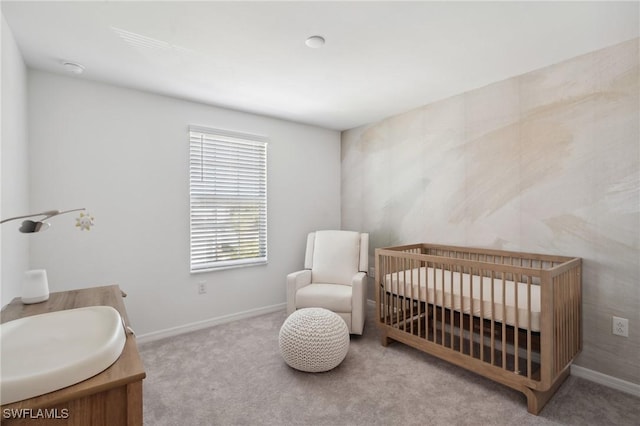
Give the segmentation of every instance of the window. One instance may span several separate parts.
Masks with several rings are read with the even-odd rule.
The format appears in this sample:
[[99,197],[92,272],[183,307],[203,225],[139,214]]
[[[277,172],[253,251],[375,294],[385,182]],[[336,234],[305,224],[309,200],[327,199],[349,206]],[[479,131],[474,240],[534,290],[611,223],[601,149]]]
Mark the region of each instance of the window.
[[222,130],[201,128],[192,126],[189,128],[190,150],[190,267],[192,273],[218,269],[267,263],[267,138]]

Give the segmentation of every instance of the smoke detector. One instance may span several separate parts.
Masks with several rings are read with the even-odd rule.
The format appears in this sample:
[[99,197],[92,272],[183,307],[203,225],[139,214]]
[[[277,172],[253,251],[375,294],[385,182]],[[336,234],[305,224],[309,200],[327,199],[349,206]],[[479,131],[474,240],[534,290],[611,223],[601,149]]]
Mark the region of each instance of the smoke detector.
[[66,70],[72,73],[77,75],[82,74],[85,68],[83,65],[77,63],[64,61],[63,64]]
[[322,36],[316,35],[308,38],[305,42],[305,43],[308,47],[316,49],[321,47],[325,44],[325,40]]

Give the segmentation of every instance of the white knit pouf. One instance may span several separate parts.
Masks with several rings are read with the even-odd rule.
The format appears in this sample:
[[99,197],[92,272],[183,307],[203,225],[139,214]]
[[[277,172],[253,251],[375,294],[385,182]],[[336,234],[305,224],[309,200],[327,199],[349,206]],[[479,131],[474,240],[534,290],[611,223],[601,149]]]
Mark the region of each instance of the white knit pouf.
[[331,370],[340,364],[346,356],[349,346],[349,330],[343,319],[335,313],[323,308],[305,308],[293,312],[285,321],[280,330],[279,337],[280,352],[286,363],[292,368],[307,372],[321,372]]

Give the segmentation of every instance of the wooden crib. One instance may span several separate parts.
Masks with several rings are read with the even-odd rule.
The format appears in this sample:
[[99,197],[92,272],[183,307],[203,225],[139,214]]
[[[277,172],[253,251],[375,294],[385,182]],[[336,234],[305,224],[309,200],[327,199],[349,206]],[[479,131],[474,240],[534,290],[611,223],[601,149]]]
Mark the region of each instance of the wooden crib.
[[581,313],[581,259],[567,257],[428,244],[416,244],[404,246],[375,249],[376,313],[384,347],[392,339],[422,350],[524,393],[527,398],[529,412],[537,415],[569,374],[570,364],[582,348]]

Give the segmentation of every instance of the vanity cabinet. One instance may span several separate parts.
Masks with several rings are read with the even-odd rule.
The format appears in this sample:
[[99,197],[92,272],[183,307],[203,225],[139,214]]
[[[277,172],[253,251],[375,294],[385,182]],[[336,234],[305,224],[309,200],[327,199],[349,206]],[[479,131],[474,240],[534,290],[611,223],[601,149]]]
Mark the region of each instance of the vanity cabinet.
[[[3,425],[25,425],[30,426],[43,425],[112,426],[124,425],[143,426],[143,405],[142,382],[146,375],[133,334],[128,333],[123,351],[118,359],[110,367],[93,377],[68,387],[36,397],[1,406],[0,421]],[[118,310],[127,327],[129,322],[123,300],[124,294],[117,285],[107,286],[51,293],[49,300],[38,304],[24,305],[19,298],[15,299],[2,310],[0,317],[2,323],[29,316],[62,310],[101,305],[111,306]]]

